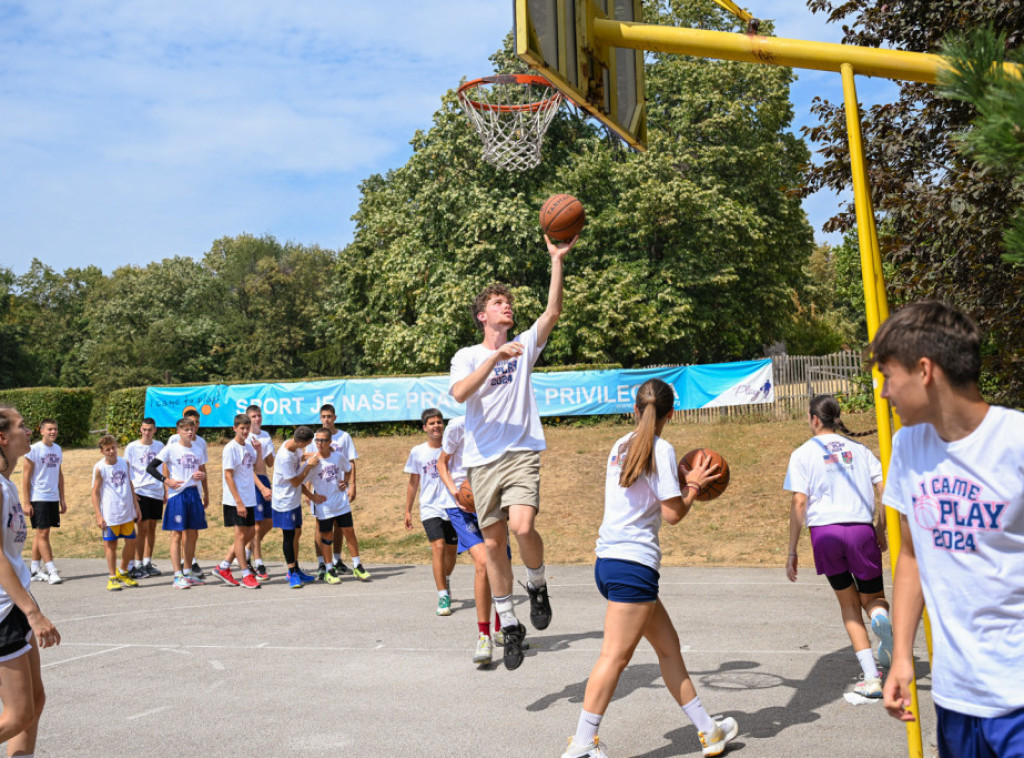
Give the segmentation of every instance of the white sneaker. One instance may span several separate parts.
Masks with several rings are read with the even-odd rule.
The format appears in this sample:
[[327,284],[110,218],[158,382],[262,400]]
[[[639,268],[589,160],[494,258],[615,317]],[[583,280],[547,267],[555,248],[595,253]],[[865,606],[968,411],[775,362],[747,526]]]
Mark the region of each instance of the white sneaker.
[[882,683],[880,677],[867,678],[862,676],[862,680],[854,685],[853,689],[855,693],[863,697],[874,699],[878,699],[882,697]]
[[717,722],[714,730],[709,734],[698,732],[702,747],[702,756],[717,756],[725,752],[728,743],[738,735],[738,724],[731,716]]
[[574,738],[570,738],[568,747],[560,758],[608,758],[607,754],[599,743],[599,738],[595,736],[592,744],[586,745],[576,745]]
[[475,653],[472,661],[477,664],[490,664],[492,661],[493,648],[491,638],[486,634],[480,632]]
[[44,582],[48,581],[48,574],[45,569],[40,569],[31,575],[31,581],[38,582]]
[[58,571],[55,569],[50,572],[47,580],[50,585],[54,585],[62,583],[62,579],[59,575]]

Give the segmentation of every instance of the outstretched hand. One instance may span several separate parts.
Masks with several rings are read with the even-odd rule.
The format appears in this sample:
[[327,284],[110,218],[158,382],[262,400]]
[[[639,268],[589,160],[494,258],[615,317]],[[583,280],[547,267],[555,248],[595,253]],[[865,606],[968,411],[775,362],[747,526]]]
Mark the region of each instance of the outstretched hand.
[[544,237],[548,251],[552,258],[562,259],[576,244],[580,238],[578,234],[571,240],[564,242],[558,241],[554,241],[545,233]]

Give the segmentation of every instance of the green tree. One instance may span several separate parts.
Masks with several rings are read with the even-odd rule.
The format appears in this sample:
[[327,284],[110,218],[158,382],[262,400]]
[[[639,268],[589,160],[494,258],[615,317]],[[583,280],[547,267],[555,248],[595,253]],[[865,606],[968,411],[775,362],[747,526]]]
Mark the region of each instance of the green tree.
[[16,277],[12,271],[5,267],[0,267],[0,327],[3,337],[3,348],[0,352],[0,389],[25,386],[33,383],[29,356],[25,348],[27,329],[25,325],[15,318],[17,307]]
[[[902,81],[898,101],[870,107],[861,117],[874,205],[879,217],[879,239],[883,260],[892,266],[888,284],[892,304],[925,298],[940,298],[969,312],[988,336],[985,364],[998,383],[1001,402],[1024,404],[1024,380],[1018,368],[1024,355],[1024,322],[1019,318],[1024,290],[1024,267],[1011,266],[1002,260],[1002,237],[1013,213],[1024,201],[1024,187],[975,163],[960,152],[955,135],[968,129],[975,110],[966,103],[943,98],[929,85]],[[844,25],[844,43],[936,53],[947,34],[988,25],[1005,36],[1008,54],[1024,44],[1024,4],[1002,0],[910,0],[897,4],[880,5],[872,0],[809,0],[808,8]],[[804,133],[819,145],[821,164],[809,168],[809,189],[849,190],[851,183],[843,104],[819,100],[813,108],[820,123]],[[852,201],[825,226],[828,231],[847,231],[854,226]]]
[[[655,54],[647,62],[651,151],[634,155],[568,107],[556,117],[545,139],[543,164],[526,173],[507,173],[481,161],[479,142],[449,91],[429,130],[414,135],[413,154],[403,167],[364,180],[354,242],[339,255],[340,274],[331,287],[335,305],[329,338],[338,346],[339,370],[352,373],[444,371],[455,349],[478,339],[467,310],[473,295],[492,280],[508,282],[517,296],[517,324],[525,326],[538,316],[546,298],[549,264],[535,215],[546,196],[566,191],[580,198],[588,213],[587,230],[568,258],[564,316],[544,355],[550,363],[618,361],[626,365],[715,361],[750,357],[786,332],[812,246],[811,232],[799,204],[802,166],[810,157],[803,143],[790,133],[789,70]],[[709,1],[661,3],[648,8],[648,20],[735,30],[733,19]],[[508,44],[493,57],[496,71],[523,70]]]

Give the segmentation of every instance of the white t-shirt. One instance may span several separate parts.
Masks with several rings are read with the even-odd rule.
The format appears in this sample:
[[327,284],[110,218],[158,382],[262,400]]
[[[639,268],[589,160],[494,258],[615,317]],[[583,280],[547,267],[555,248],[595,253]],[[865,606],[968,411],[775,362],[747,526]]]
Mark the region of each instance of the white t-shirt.
[[292,486],[288,480],[293,478],[299,474],[304,466],[301,450],[290,451],[283,443],[275,460],[272,484],[272,509],[281,512],[286,512],[301,506],[301,486]]
[[164,446],[162,442],[155,440],[149,445],[144,445],[140,439],[127,444],[124,453],[124,458],[128,462],[131,473],[132,482],[136,495],[159,499],[163,499],[164,489],[162,483],[146,473],[146,469],[150,462],[155,459]]
[[[2,508],[0,508],[0,529],[4,529],[3,538],[3,552],[10,563],[23,587],[27,590],[30,584],[31,576],[30,570],[23,560],[22,555],[28,532],[28,525],[20,504],[17,486],[4,476],[0,474],[0,490],[2,490]],[[5,589],[0,584],[0,622],[7,617],[14,605]]]
[[[209,460],[207,444],[204,438],[196,434],[192,444],[192,450],[196,455],[201,457],[201,463],[205,465]],[[173,443],[180,442],[180,434],[174,434],[169,439],[167,443],[168,446]]]
[[42,440],[31,446],[30,451],[25,457],[33,463],[34,467],[31,479],[31,500],[37,502],[56,502],[60,501],[59,484],[59,477],[62,460],[62,449],[55,443],[48,446]]
[[108,526],[122,525],[134,521],[135,511],[131,485],[131,470],[126,460],[119,456],[114,464],[108,464],[104,457],[94,465],[92,481],[94,485],[98,477],[101,481],[100,494],[100,510],[104,520]]
[[268,458],[274,455],[275,451],[272,438],[268,432],[261,428],[260,432],[257,434],[250,433],[249,438],[250,441],[257,437],[261,444],[261,455],[264,461]]
[[838,434],[825,434],[812,437],[791,454],[784,485],[784,490],[807,495],[806,525],[810,527],[846,523],[872,523],[874,512],[874,484],[881,482],[883,477],[881,464],[871,451],[862,445]]
[[420,520],[425,521],[431,518],[449,519],[445,509],[457,506],[441,479],[437,469],[437,461],[442,451],[442,447],[432,448],[427,441],[412,448],[404,468],[405,473],[419,475],[419,504]]
[[188,447],[179,442],[168,443],[157,455],[155,459],[167,464],[168,478],[184,481],[183,485],[176,489],[168,487],[168,497],[172,497],[182,493],[189,487],[199,487],[201,482],[191,478],[195,473],[200,470],[200,466],[206,462],[201,450]]
[[[531,378],[532,370],[545,345],[538,345],[538,330],[535,322],[529,330],[516,336],[513,341],[520,342],[524,347],[523,355],[496,363],[491,376],[466,401],[466,429],[463,462],[467,468],[477,467],[495,460],[507,452],[529,450],[540,451],[547,449]],[[448,391],[458,382],[468,377],[495,352],[479,344],[461,349],[452,357]]]
[[621,468],[633,432],[619,439],[612,447],[607,461],[604,516],[600,529],[595,552],[599,558],[610,558],[630,561],[659,570],[661,553],[658,535],[662,521],[661,502],[681,495],[675,451],[672,445],[659,437],[655,437],[654,449],[655,471],[648,475],[642,475],[627,489],[618,485]]
[[244,444],[240,444],[233,438],[223,449],[222,456],[222,503],[227,506],[238,506],[227,482],[225,472],[229,470],[233,471],[234,483],[237,490],[243,501],[241,505],[247,508],[254,508],[256,504],[256,493],[253,467],[256,460],[256,451],[247,439]]
[[308,480],[314,492],[327,498],[324,503],[313,505],[312,512],[319,520],[347,514],[351,511],[347,490],[339,490],[339,485],[344,479],[344,474],[351,470],[351,462],[340,453],[335,451],[325,460],[320,460],[310,473]]
[[442,450],[450,456],[447,462],[449,472],[457,488],[468,479],[463,464],[463,442],[465,435],[465,416],[460,416],[450,420],[446,426],[442,440]]
[[932,699],[943,708],[982,718],[1000,717],[1024,706],[1024,413],[992,405],[980,425],[967,437],[947,444],[928,423],[903,428],[894,436],[892,460],[882,502],[902,512],[909,525],[933,635]]

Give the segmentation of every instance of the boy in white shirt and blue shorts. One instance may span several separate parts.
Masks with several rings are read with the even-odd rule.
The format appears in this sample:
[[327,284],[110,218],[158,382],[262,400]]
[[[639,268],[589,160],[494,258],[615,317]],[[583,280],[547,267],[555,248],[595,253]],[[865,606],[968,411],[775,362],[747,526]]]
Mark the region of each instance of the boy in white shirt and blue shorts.
[[136,540],[136,561],[130,562],[128,574],[134,579],[159,576],[161,572],[153,565],[152,558],[157,524],[162,520],[165,497],[165,491],[163,485],[146,471],[149,464],[164,447],[163,443],[155,439],[156,425],[153,418],[144,418],[140,427],[140,439],[130,442],[126,447],[124,457],[131,471],[132,485],[139,503],[141,518],[138,527],[138,536]]
[[298,554],[300,542],[302,521],[302,493],[310,497],[313,493],[304,484],[320,460],[318,453],[313,453],[304,459],[303,449],[314,437],[312,430],[306,426],[295,427],[292,438],[281,445],[274,469],[272,504],[273,527],[283,530],[283,551],[287,567],[289,586],[294,589],[315,581],[315,577],[303,572],[298,563]]
[[240,562],[244,557],[246,544],[252,541],[255,531],[256,486],[253,470],[258,454],[248,439],[251,423],[247,414],[236,414],[233,424],[234,437],[225,447],[222,454],[223,488],[222,494],[224,525],[234,530],[234,542],[226,557],[213,572],[228,585],[252,589],[260,589],[259,580],[248,566],[244,567],[241,581],[235,579],[230,570],[232,556],[239,557]]
[[[98,445],[104,457],[93,468],[92,499],[97,524],[101,530],[109,572],[107,591],[118,591],[125,587],[138,587],[138,583],[128,573],[129,560],[135,555],[135,525],[141,516],[139,504],[133,488],[130,468],[126,460],[117,455],[117,440],[110,434],[100,438]],[[116,569],[116,548],[118,539],[124,539],[121,567]]]
[[915,721],[909,688],[914,676],[913,642],[924,606],[928,607],[933,642],[932,694],[937,716],[937,741],[940,758],[1021,758],[1024,754],[1024,569],[1024,413],[986,403],[978,389],[981,367],[981,334],[971,319],[945,303],[926,301],[905,306],[880,327],[872,343],[873,358],[884,378],[881,396],[889,399],[904,425],[895,435],[883,502],[900,512],[901,544],[893,582],[893,662],[883,687],[883,703],[892,716],[903,721]]

